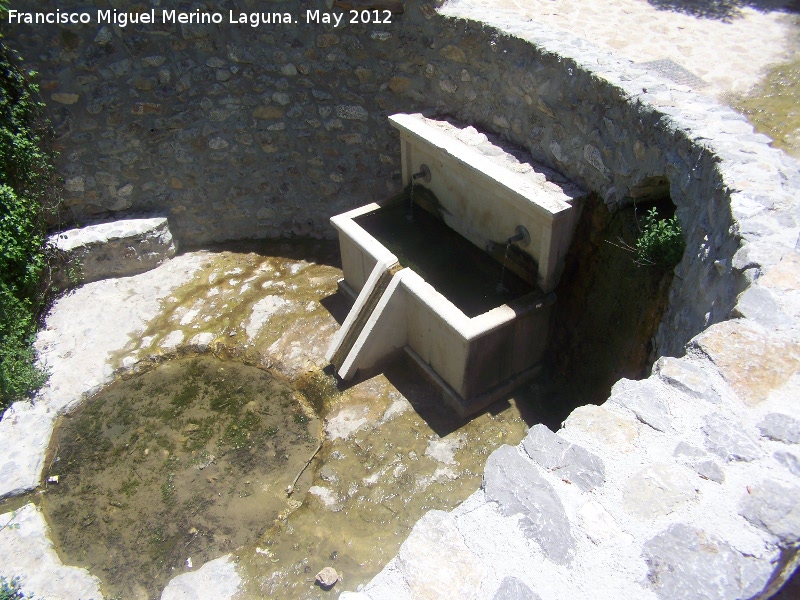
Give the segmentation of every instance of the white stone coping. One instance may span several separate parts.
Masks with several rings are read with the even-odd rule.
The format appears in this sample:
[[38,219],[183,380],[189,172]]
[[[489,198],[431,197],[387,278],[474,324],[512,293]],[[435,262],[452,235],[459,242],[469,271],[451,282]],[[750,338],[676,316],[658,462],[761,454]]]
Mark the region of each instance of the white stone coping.
[[[571,202],[580,194],[574,186],[560,186],[548,181],[544,183],[532,174],[524,174],[512,171],[504,165],[498,163],[457,138],[438,121],[429,120],[418,114],[411,115],[401,113],[388,116],[390,122],[404,135],[415,140],[415,145],[432,147],[461,163],[464,168],[502,188],[512,195],[524,200],[522,206],[535,215],[545,215],[554,219],[566,216],[572,208]],[[438,127],[431,124],[437,123]]]
[[[519,316],[520,311],[504,304],[474,317],[469,317],[411,268],[405,268],[401,277],[403,286],[411,295],[426,305],[466,341],[474,340],[506,324]],[[330,218],[331,222],[336,229],[376,261],[376,266],[370,276],[371,279],[381,265],[390,266],[398,262],[397,257],[380,242],[353,220],[358,217],[370,214],[382,208],[381,203],[371,203]],[[530,309],[535,309],[536,305],[531,305]],[[401,276],[399,272],[395,277]]]
[[358,295],[345,320],[334,336],[325,357],[328,362],[332,361],[341,348],[347,336],[355,325],[384,273],[397,264],[397,260],[393,255],[387,260],[378,260],[375,265],[361,291]]
[[539,307],[543,299],[537,296],[537,301],[525,306],[522,310],[511,308],[508,304],[504,304],[474,317],[468,317],[454,304],[412,269],[403,269],[408,272],[403,274],[402,283],[403,288],[413,297],[433,311],[466,342],[471,342],[507,324],[522,315]]
[[56,248],[66,252],[88,245],[105,243],[114,240],[136,237],[163,226],[167,226],[167,219],[163,217],[153,217],[155,218],[131,219],[121,220],[105,223],[91,225],[81,228],[73,229],[54,235],[51,239]]
[[355,218],[375,212],[382,207],[380,203],[371,203],[335,216],[330,219],[331,224],[341,233],[345,235],[364,252],[371,256],[376,261],[383,264],[391,265],[397,262],[397,257],[388,250],[375,238],[355,222]]

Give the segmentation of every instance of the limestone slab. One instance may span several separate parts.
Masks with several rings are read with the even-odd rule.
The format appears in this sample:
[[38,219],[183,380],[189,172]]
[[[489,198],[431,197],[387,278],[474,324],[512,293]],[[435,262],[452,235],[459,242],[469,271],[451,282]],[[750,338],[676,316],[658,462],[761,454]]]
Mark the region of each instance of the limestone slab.
[[793,474],[798,477],[800,477],[800,458],[795,454],[788,452],[776,452],[772,455],[778,462],[784,466]]
[[633,381],[622,378],[612,389],[609,401],[625,407],[632,411],[641,422],[660,432],[665,432],[671,429],[669,409],[663,397],[663,391],[656,380]]
[[681,463],[691,468],[703,478],[714,481],[721,484],[725,480],[724,472],[718,463],[711,458],[706,452],[681,440],[676,447],[673,454]]
[[695,343],[711,358],[725,379],[748,405],[755,405],[761,403],[771,391],[785,384],[800,367],[800,344],[768,333],[756,326],[741,320],[731,320],[712,326],[697,337]]
[[0,574],[9,580],[13,577],[19,576],[21,589],[32,597],[54,600],[103,600],[99,580],[84,569],[62,564],[49,537],[49,531],[43,515],[35,505],[28,504],[17,511],[0,515]]
[[557,492],[541,475],[535,465],[523,457],[515,447],[503,446],[490,456],[485,469],[483,486],[487,500],[498,503],[501,514],[508,516],[521,514],[520,527],[527,537],[538,543],[547,558],[559,564],[567,564],[572,560],[575,550],[575,542],[565,510]]
[[538,424],[531,428],[523,442],[523,446],[527,454],[537,463],[561,477],[577,485],[584,491],[588,491],[603,484],[605,480],[605,468],[602,460],[582,447],[568,442],[548,429],[545,425]]
[[759,430],[762,436],[770,439],[787,443],[796,444],[800,443],[800,420],[794,418],[788,415],[777,413],[768,413],[758,425]]
[[[474,597],[474,593],[487,573],[478,558],[467,547],[455,524],[455,520],[448,512],[434,510],[427,513],[415,526],[410,536],[402,545],[398,554],[398,565],[408,585],[412,598],[423,600],[435,600],[446,597],[455,600],[466,600]],[[447,556],[447,563],[445,567],[440,560],[442,556]]]
[[625,509],[630,513],[642,519],[648,519],[668,515],[697,496],[697,491],[684,470],[677,466],[666,464],[655,464],[644,468],[631,477],[624,486],[623,493]]
[[791,546],[800,541],[800,505],[797,501],[800,496],[800,487],[795,485],[785,485],[772,480],[766,480],[757,485],[749,486],[747,493],[743,497],[740,504],[740,514],[752,524],[776,536],[784,545]]
[[237,571],[231,555],[224,556],[207,562],[197,570],[174,577],[165,588],[160,596],[161,600],[229,600],[239,591],[239,587],[242,581]]
[[642,554],[648,566],[648,573],[645,585],[653,590],[659,598],[666,600],[680,599],[685,600],[706,600],[710,598],[728,600],[751,597],[752,593],[765,585],[771,573],[771,564],[766,560],[745,556],[721,539],[704,531],[682,523],[672,525],[645,543]]
[[705,436],[704,442],[707,449],[726,461],[742,461],[749,462],[759,457],[762,453],[756,441],[742,430],[742,426],[731,422],[718,414],[714,413],[705,417],[702,429]]
[[138,274],[154,268],[175,255],[176,247],[166,218],[158,217],[143,219],[128,219],[91,225],[82,228],[65,231],[50,237],[49,244],[66,253],[70,264],[79,267],[79,283],[87,283],[111,277],[120,277]]
[[497,591],[491,600],[541,600],[540,596],[530,589],[527,585],[517,578],[511,577],[505,577]]
[[591,405],[587,405],[578,408],[573,411],[564,423],[564,429],[577,430],[597,440],[601,443],[615,450],[623,452],[631,452],[633,448],[633,443],[638,433],[636,423],[613,413],[602,407]]
[[709,380],[708,376],[699,368],[693,365],[689,361],[670,357],[663,357],[655,364],[655,370],[662,379],[686,393],[694,397],[699,398],[715,403],[719,402],[720,397]]

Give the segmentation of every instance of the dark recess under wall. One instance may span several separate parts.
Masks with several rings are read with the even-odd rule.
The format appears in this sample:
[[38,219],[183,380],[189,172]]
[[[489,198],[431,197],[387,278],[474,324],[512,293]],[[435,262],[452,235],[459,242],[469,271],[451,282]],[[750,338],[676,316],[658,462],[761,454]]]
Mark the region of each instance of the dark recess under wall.
[[[635,255],[621,248],[625,244],[634,247],[645,213],[654,203],[632,205],[611,213],[598,196],[592,194],[585,202],[559,285],[551,325],[550,339],[541,375],[536,381],[516,394],[522,408],[530,413],[529,422],[542,422],[555,431],[574,408],[587,404],[599,404],[605,401],[613,384],[621,378],[640,379],[648,375],[655,358],[652,341],[664,312],[674,271],[655,266],[641,266],[635,263]],[[655,204],[661,217],[670,217],[675,207],[667,197]]]

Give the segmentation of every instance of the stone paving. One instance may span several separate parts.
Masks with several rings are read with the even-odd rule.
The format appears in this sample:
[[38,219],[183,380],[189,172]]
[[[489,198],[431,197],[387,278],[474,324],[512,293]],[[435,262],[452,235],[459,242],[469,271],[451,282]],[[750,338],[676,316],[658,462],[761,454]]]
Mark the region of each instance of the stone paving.
[[[788,61],[800,51],[797,13],[781,11],[780,7],[791,2],[753,3],[731,2],[695,2],[644,0],[494,0],[485,3],[475,0],[457,0],[449,5],[491,6],[501,9],[513,9],[524,20],[534,21],[588,40],[636,63],[670,59],[709,84],[696,90],[722,99],[729,93],[740,94],[746,92],[760,80],[769,65]],[[765,6],[765,10],[758,10],[758,5]]]

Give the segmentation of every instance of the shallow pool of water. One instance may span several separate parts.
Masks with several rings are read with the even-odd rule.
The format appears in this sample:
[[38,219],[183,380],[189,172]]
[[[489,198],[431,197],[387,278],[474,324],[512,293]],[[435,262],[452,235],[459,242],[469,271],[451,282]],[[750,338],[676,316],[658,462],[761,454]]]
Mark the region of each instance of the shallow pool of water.
[[[369,377],[338,394],[328,381],[328,413],[325,420],[325,442],[315,461],[313,483],[300,508],[275,523],[256,544],[236,551],[238,568],[245,582],[239,598],[325,599],[343,590],[354,590],[371,579],[394,556],[416,522],[430,509],[451,510],[479,488],[487,455],[503,444],[518,444],[528,428],[515,401],[501,402],[466,422],[458,419],[442,401],[438,391],[426,382],[408,360],[402,358],[382,373]],[[330,593],[314,585],[314,577],[324,567],[334,567],[344,578]],[[326,385],[324,374],[318,374],[316,385]]]
[[[175,369],[176,388],[167,394],[160,383],[147,383],[154,371],[113,385],[140,386],[140,409],[130,408],[124,394],[107,405],[90,399],[81,413],[66,420],[78,433],[96,441],[83,456],[56,445],[45,475],[59,475],[58,485],[49,484],[42,500],[57,550],[65,563],[85,566],[103,580],[107,597],[157,598],[169,578],[198,569],[205,561],[233,552],[243,583],[239,598],[327,598],[366,582],[391,559],[417,520],[430,509],[451,509],[479,487],[486,458],[498,445],[519,443],[536,414],[521,415],[516,402],[498,404],[467,422],[458,419],[414,367],[401,359],[381,372],[362,374],[355,383],[344,385],[323,371],[325,349],[347,311],[334,291],[341,272],[330,257],[336,246],[317,243],[307,247],[292,243],[214,250],[193,279],[166,298],[161,315],[119,353],[114,364],[141,360],[140,365],[181,355],[197,336],[208,335],[208,351],[278,370],[277,380],[297,404],[281,405],[287,443],[276,444],[281,434],[269,435],[270,415],[261,414],[262,401],[256,399],[258,426],[254,432],[247,402],[235,401],[228,412],[223,399],[210,407],[218,387],[239,379],[259,379],[267,370],[235,378],[206,367],[194,401],[191,386],[180,380],[196,359],[170,360],[158,369]],[[313,585],[314,575],[327,565],[335,568],[345,577],[330,592]],[[304,407],[307,400],[325,420],[321,433],[317,421],[295,422],[296,406]],[[289,498],[285,491],[322,440],[322,445]],[[125,467],[103,474],[108,453],[115,453]],[[234,535],[226,530],[238,517],[249,523],[246,532]],[[211,415],[217,429],[204,448],[192,446],[207,434]],[[257,500],[275,501],[274,507],[257,515],[253,507]],[[219,439],[245,444],[221,453]],[[281,396],[268,381],[261,397]],[[177,332],[184,341],[176,345],[164,343]],[[230,360],[218,365],[226,371],[240,365]],[[224,438],[229,422],[239,425]],[[85,417],[88,423],[78,432],[77,422]],[[195,511],[203,501],[211,512]],[[230,470],[244,464],[246,474]],[[194,413],[205,402],[210,410]]]
[[[87,402],[80,412],[63,420],[52,442],[52,455],[45,475],[50,480],[41,505],[64,563],[86,567],[102,581],[106,595],[127,598],[156,598],[171,577],[257,539],[282,512],[294,508],[286,492],[320,442],[320,422],[302,395],[283,378],[265,370],[207,356],[171,360],[143,374],[117,382]],[[310,484],[310,475],[300,480],[296,495],[301,497]]]

